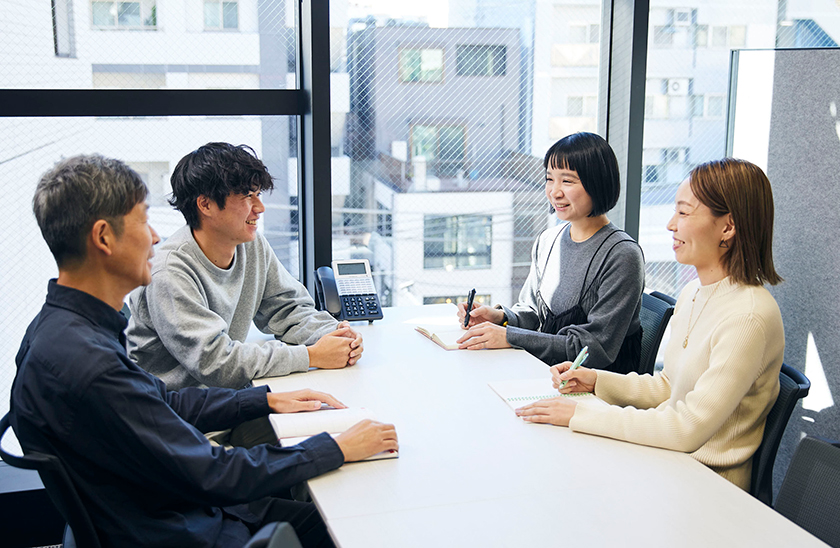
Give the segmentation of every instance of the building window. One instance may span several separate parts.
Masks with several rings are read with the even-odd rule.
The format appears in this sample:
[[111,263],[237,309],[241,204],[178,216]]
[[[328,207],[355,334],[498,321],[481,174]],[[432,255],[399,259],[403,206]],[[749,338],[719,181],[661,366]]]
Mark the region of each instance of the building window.
[[134,2],[116,1],[95,1],[91,2],[92,23],[94,28],[107,29],[153,29],[157,27],[156,14],[156,0],[143,0]]
[[166,74],[163,72],[100,72],[96,71],[92,73],[92,85],[94,89],[161,89],[166,87]]
[[645,102],[645,118],[650,119],[661,119],[668,118],[670,111],[669,96],[661,94],[655,95],[647,95]]
[[212,30],[234,30],[238,29],[238,1],[204,0],[204,23],[205,29]]
[[506,46],[490,45],[459,45],[456,49],[456,71],[459,76],[504,76],[506,73]]
[[673,45],[674,29],[671,25],[665,26],[654,26],[654,44],[657,46],[669,46]]
[[695,117],[704,117],[704,95],[692,95],[690,98],[690,116]]
[[661,164],[680,164],[688,162],[688,149],[683,147],[678,147],[676,148],[663,148],[661,151]]
[[646,184],[653,185],[665,181],[665,170],[664,166],[658,165],[647,165],[643,167],[643,182]]
[[596,115],[597,98],[594,96],[567,96],[567,106],[566,115],[570,117],[582,117],[580,116],[592,117]]
[[708,25],[696,25],[694,32],[694,47],[708,47],[709,33]]
[[569,26],[568,43],[575,44],[595,44],[599,43],[600,37],[600,24],[571,24]]
[[707,95],[707,103],[706,116],[718,118],[725,116],[725,104],[724,97],[720,95]]
[[692,22],[693,18],[691,9],[673,9],[668,11],[668,15],[672,25],[675,26],[689,26]]
[[456,176],[458,172],[464,168],[466,131],[463,126],[445,125],[438,126],[430,125],[416,125],[411,127],[411,144],[412,158],[422,156],[426,159],[428,173],[441,177],[451,177]]
[[439,82],[443,80],[443,49],[402,49],[399,53],[399,77],[401,82]]
[[484,268],[491,266],[492,228],[492,215],[470,215],[448,216],[426,215],[424,219],[424,269],[437,269]]
[[726,47],[727,43],[727,37],[728,31],[727,27],[712,27],[712,34],[711,47]]
[[713,26],[711,34],[711,42],[710,47],[736,49],[746,47],[746,26]]
[[380,213],[376,214],[376,232],[385,238],[392,238],[392,216],[389,210],[379,202],[377,202],[377,209]]
[[54,47],[55,55],[59,57],[73,57],[75,54],[75,46],[73,22],[72,0],[51,0]]
[[729,29],[729,47],[734,49],[746,47],[746,26],[730,26]]
[[725,97],[721,95],[707,94],[709,95],[695,95],[691,97],[691,116],[695,117],[716,118],[720,118],[725,115],[726,105]]

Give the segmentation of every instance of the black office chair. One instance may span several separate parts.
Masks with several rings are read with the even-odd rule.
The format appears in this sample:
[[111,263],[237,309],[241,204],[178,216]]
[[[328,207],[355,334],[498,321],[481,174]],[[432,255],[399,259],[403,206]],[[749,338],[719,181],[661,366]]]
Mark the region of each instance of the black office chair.
[[674,310],[673,299],[660,293],[656,292],[651,294],[643,293],[642,298],[642,307],[640,313],[640,319],[642,330],[641,352],[640,363],[638,370],[640,374],[653,374],[657,353],[665,330]]
[[292,526],[286,522],[275,522],[267,525],[260,529],[243,548],[302,548],[298,538]]
[[753,456],[750,493],[761,501],[768,505],[772,504],[772,484],[773,468],[778,448],[789,419],[798,400],[807,396],[810,388],[810,382],[804,374],[783,363],[779,376],[780,390],[776,401],[767,417],[763,438],[761,443]]
[[840,443],[827,441],[812,437],[806,437],[799,444],[793,456],[776,500],[775,509],[784,516],[835,548],[840,548],[840,470]]
[[[68,548],[74,548],[78,545],[84,547],[99,548],[100,544],[95,529],[67,472],[60,460],[56,456],[35,452],[28,452],[23,456],[12,455],[0,447],[0,458],[11,466],[19,468],[37,471],[43,483],[50,498],[68,525],[65,530],[63,547]],[[8,413],[0,421],[0,443],[10,425]]]
[[[10,426],[9,413],[0,420],[0,458],[11,466],[24,469],[37,471],[50,498],[67,523],[64,534],[63,548],[74,548],[78,546],[88,548],[97,548],[101,546],[95,529],[65,468],[56,456],[31,451],[22,456],[13,455],[2,449],[2,440]],[[292,526],[285,522],[275,522],[266,525],[257,532],[243,548],[301,548],[299,540]]]
[[654,291],[649,294],[660,299],[664,301],[673,306],[677,305],[676,304],[676,299],[669,295],[658,291]]

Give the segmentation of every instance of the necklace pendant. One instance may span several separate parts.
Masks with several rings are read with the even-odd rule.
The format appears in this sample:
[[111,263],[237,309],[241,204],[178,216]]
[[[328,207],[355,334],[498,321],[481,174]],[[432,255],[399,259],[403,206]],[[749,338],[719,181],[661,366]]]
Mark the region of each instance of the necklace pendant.
[[688,340],[688,336],[687,335],[683,342],[682,346],[685,348],[687,347]]

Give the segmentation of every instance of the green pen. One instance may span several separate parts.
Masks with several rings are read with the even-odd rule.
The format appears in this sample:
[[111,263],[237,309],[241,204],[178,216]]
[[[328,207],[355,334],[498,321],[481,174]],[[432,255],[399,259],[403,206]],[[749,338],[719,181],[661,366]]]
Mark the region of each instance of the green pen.
[[[572,371],[576,369],[582,365],[584,361],[588,358],[588,346],[584,346],[576,358],[571,366],[567,371]],[[560,389],[566,386],[568,381],[564,379],[561,383],[559,387]]]

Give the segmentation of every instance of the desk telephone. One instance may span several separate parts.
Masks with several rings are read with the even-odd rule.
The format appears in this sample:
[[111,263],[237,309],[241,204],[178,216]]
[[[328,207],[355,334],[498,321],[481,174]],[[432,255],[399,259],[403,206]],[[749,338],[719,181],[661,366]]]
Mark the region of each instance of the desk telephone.
[[379,300],[374,286],[369,263],[365,258],[354,260],[340,260],[332,261],[332,268],[324,266],[317,269],[315,278],[316,296],[321,310],[325,310],[335,317],[340,320],[365,320],[371,321],[383,318]]

